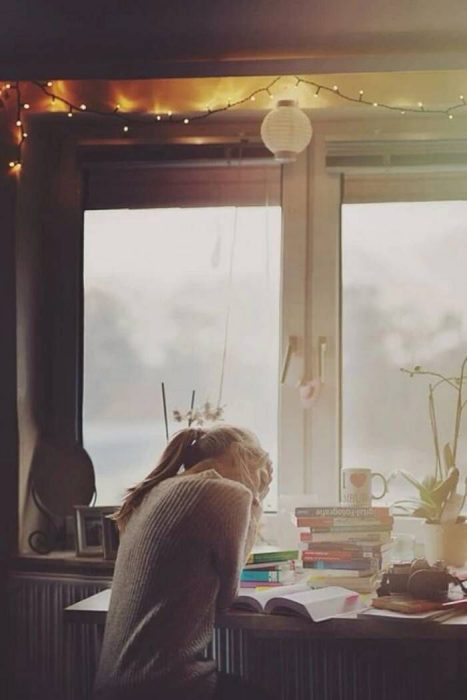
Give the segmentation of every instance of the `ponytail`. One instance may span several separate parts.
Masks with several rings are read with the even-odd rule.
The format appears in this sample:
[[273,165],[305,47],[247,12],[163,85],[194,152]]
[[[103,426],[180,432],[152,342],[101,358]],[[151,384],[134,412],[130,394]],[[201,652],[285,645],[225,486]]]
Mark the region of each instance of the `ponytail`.
[[204,429],[188,428],[178,432],[167,445],[157,465],[151,473],[146,476],[143,480],[128,490],[121,507],[113,514],[112,519],[116,521],[119,531],[123,532],[132,514],[139,506],[149,491],[155,486],[166,479],[176,476],[183,464],[187,469],[201,459],[198,442],[205,434]]

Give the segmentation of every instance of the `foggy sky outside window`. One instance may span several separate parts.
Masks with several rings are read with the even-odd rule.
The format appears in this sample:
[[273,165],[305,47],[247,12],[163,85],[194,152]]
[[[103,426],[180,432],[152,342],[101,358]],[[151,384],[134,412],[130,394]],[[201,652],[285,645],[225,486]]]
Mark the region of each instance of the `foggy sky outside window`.
[[[218,404],[227,314],[230,310],[221,406],[225,406],[224,421],[253,429],[276,464],[277,446],[281,207],[216,207],[202,208],[89,211],[85,213],[84,238],[84,282],[85,288],[83,438],[96,470],[98,505],[119,504],[125,489],[144,477],[154,466],[166,443],[160,382],[165,382],[171,435],[185,425],[172,420],[172,410],[188,411],[193,388],[197,391],[195,405]],[[274,482],[265,508],[276,508],[277,488]]]
[[[443,202],[390,203],[344,205],[342,210],[343,414],[343,467],[367,466],[388,474],[397,469],[406,469],[421,477],[434,472],[434,452],[428,412],[428,381],[422,377],[411,378],[399,370],[417,365],[452,375],[457,374],[467,350],[467,201]],[[437,414],[442,445],[452,440],[454,426],[455,396],[448,386],[437,394]],[[458,466],[467,477],[467,426],[465,422],[458,450]],[[394,482],[392,495],[409,494],[410,487],[399,479]]]

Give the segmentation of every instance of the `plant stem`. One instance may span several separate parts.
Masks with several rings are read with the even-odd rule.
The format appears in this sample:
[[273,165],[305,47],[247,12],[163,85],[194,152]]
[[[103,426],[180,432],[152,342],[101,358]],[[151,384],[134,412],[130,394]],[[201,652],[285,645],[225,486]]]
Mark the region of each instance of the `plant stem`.
[[436,459],[436,463],[435,478],[437,479],[439,473],[439,478],[442,479],[442,462],[440,452],[439,444],[439,440],[436,417],[434,395],[434,390],[432,385],[430,383],[429,388],[429,414],[433,437]]
[[421,370],[409,370],[404,368],[400,368],[402,372],[412,375],[422,375],[436,377],[441,380],[436,384],[434,388],[445,381],[447,383],[457,391],[458,388],[455,382],[456,377],[446,377],[439,373],[431,371]]
[[456,465],[456,459],[458,440],[460,430],[462,413],[463,408],[462,393],[465,367],[467,363],[467,357],[465,357],[462,363],[461,368],[461,374],[459,380],[459,384],[457,388],[458,392],[458,398],[456,410],[456,416],[454,433],[453,446],[453,457],[454,465]]

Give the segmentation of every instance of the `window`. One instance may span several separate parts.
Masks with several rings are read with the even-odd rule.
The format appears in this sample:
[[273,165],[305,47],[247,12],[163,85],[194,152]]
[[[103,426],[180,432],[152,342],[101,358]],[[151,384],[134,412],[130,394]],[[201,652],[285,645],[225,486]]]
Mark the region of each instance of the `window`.
[[[417,365],[449,373],[457,372],[467,351],[466,281],[462,270],[467,250],[467,237],[464,223],[467,212],[467,187],[465,147],[454,142],[374,141],[331,140],[324,131],[311,141],[310,154],[314,168],[310,184],[313,207],[310,215],[311,279],[308,298],[309,348],[316,370],[320,336],[326,338],[325,381],[317,401],[309,413],[307,431],[310,438],[310,490],[319,500],[332,502],[338,498],[340,467],[366,466],[389,475],[402,468],[422,477],[435,469],[435,455],[428,411],[428,383],[424,378],[407,376],[399,369]],[[437,392],[438,426],[442,444],[453,440],[455,404],[452,397],[444,387]],[[403,478],[392,480],[387,502],[416,494]],[[467,445],[465,428],[458,449],[459,465],[464,478],[467,474],[463,458]]]
[[[428,407],[428,380],[424,377],[412,377],[399,370],[417,365],[449,375],[456,374],[467,351],[467,279],[465,273],[465,261],[467,257],[467,201],[417,201],[353,204],[344,204],[342,211],[342,466],[367,466],[387,474],[403,468],[420,477],[426,476],[435,462]],[[436,394],[437,419],[442,445],[453,439],[455,397],[449,387],[440,387]],[[395,483],[391,489],[391,501],[404,484]],[[459,447],[458,455],[465,455],[467,442],[465,436]]]
[[[166,442],[161,382],[164,383],[170,435],[188,423],[174,420],[173,411],[188,412],[195,389],[195,408],[202,408],[207,401],[213,409],[224,406],[224,420],[254,429],[276,465],[278,461],[279,388],[278,383],[281,328],[281,290],[282,212],[277,204],[257,206],[201,206],[197,206],[86,210],[84,225],[84,318],[83,443],[92,458],[96,473],[98,504],[119,503],[126,488],[145,476],[152,469]],[[266,511],[277,508],[277,478],[266,502]]]

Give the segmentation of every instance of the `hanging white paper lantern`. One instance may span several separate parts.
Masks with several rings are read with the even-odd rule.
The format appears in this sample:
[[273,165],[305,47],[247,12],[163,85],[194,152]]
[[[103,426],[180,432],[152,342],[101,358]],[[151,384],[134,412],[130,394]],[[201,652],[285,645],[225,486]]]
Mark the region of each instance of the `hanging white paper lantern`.
[[274,154],[277,161],[284,163],[294,161],[299,153],[303,151],[310,142],[312,135],[312,128],[309,118],[298,106],[296,101],[291,99],[278,100],[276,108],[267,114],[261,125],[261,137],[266,147]]

